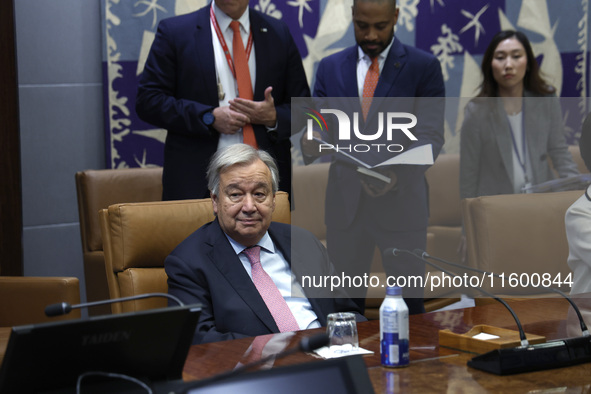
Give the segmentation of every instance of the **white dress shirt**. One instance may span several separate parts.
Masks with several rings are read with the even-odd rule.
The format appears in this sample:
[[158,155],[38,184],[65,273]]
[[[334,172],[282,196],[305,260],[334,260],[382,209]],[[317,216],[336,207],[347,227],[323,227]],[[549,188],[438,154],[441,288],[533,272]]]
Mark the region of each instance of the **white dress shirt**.
[[[230,101],[238,96],[237,84],[232,71],[229,66],[221,44],[214,27],[213,23],[210,21],[211,28],[216,70],[218,81],[221,85],[225,97],[219,101],[219,106],[228,106]],[[213,4],[214,12],[220,29],[225,39],[230,54],[233,54],[233,30],[229,27],[233,19],[220,10],[214,2]],[[220,138],[218,144],[218,149],[238,143],[243,143],[243,138],[242,129],[234,134],[220,134]],[[241,35],[243,40],[243,44],[246,50],[250,29],[249,10],[247,6],[246,10],[238,20],[241,26]],[[254,91],[256,71],[255,50],[254,42],[252,48],[248,62],[252,86]]]
[[[370,57],[364,53],[362,49],[358,46],[357,78],[358,90],[358,94],[361,101],[363,94],[364,86],[366,75],[372,63],[372,61]],[[391,42],[378,56],[379,72],[380,76],[381,75],[387,56],[393,43],[396,38],[394,36]]]
[[566,232],[569,249],[569,254],[567,262],[572,272],[572,285],[570,293],[572,295],[591,292],[591,199],[591,186],[589,186],[583,195],[569,207],[565,215],[565,220]]
[[[517,114],[513,115],[507,115],[511,127],[511,131],[513,134],[515,145],[512,150],[513,172],[513,183],[514,193],[518,194],[521,193],[524,186],[529,186],[525,184],[530,184],[533,177],[532,171],[532,167],[529,161],[529,156],[527,146],[524,147],[523,110]],[[526,182],[526,178],[524,170],[521,164],[520,160],[524,160],[525,165],[525,169],[527,172],[528,182]],[[517,148],[519,156],[515,153]]]

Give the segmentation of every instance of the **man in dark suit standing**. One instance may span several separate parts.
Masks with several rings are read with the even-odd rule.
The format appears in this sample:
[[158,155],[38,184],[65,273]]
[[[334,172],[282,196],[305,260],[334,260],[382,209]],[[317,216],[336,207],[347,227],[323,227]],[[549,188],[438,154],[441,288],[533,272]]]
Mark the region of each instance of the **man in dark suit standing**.
[[[197,230],[179,245],[165,260],[165,269],[168,276],[168,291],[186,304],[202,304],[202,310],[195,334],[195,343],[201,343],[325,326],[328,313],[348,311],[358,312],[357,307],[342,290],[315,289],[301,281],[303,276],[323,277],[336,275],[324,247],[310,232],[282,223],[270,222],[275,206],[275,196],[278,186],[278,169],[272,157],[266,152],[244,144],[236,144],[215,152],[207,171],[208,181],[216,219]],[[295,239],[303,248],[291,248]],[[366,320],[359,313],[358,320]]]
[[[317,71],[313,95],[317,97],[337,97],[354,98],[349,104],[358,115],[360,131],[346,141],[339,140],[333,125],[331,134],[317,135],[334,146],[339,145],[362,161],[375,165],[395,156],[397,152],[431,144],[433,159],[438,155],[444,142],[443,115],[445,91],[440,62],[431,54],[403,44],[393,35],[398,16],[396,0],[355,0],[353,4],[353,22],[357,44],[322,60]],[[330,168],[326,202],[327,248],[336,267],[350,276],[362,276],[368,273],[376,244],[380,251],[393,247],[412,250],[426,248],[426,230],[428,218],[428,192],[424,174],[428,165],[385,165],[375,170],[390,178],[389,182],[371,180],[359,174],[354,167],[334,158]],[[403,281],[388,282],[404,287],[404,296],[411,314],[424,312],[422,282],[425,266],[415,258],[389,256],[383,261],[386,274],[396,278],[404,277]],[[391,112],[416,115],[417,124],[407,133],[395,129],[389,136],[384,131],[379,139],[368,141],[387,122],[380,118]],[[319,146],[304,136],[302,140],[303,151],[309,158],[320,155]],[[350,293],[360,307],[364,307],[365,290],[355,287]],[[398,123],[410,123],[406,119]]]
[[158,127],[165,128],[168,132],[165,144],[163,174],[163,200],[208,198],[205,170],[211,157],[218,149],[237,143],[246,143],[269,152],[278,162],[281,179],[280,189],[289,192],[291,183],[290,102],[292,97],[310,96],[309,89],[299,52],[287,27],[284,23],[248,7],[249,0],[215,0],[209,5],[193,13],[166,19],[160,23],[139,83],[136,110],[141,119]]

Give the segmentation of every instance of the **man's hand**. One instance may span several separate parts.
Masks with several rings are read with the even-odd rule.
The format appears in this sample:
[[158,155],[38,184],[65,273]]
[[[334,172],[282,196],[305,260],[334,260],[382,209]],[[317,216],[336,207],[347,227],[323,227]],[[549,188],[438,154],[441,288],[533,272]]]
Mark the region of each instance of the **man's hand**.
[[374,168],[370,170],[381,173],[391,179],[390,183],[380,182],[380,187],[368,182],[363,179],[361,179],[362,186],[367,194],[372,197],[379,197],[384,195],[395,187],[397,183],[397,176],[395,172],[392,168],[384,167],[386,168]]
[[230,109],[243,114],[249,118],[251,124],[261,124],[271,128],[276,126],[277,120],[277,116],[274,104],[274,100],[271,93],[273,88],[269,86],[266,89],[264,94],[266,98],[262,101],[255,101],[243,99],[238,97],[230,101],[229,100]]
[[234,134],[244,126],[245,124],[250,123],[250,119],[242,113],[232,110],[230,106],[225,106],[223,107],[218,107],[213,110],[213,114],[215,118],[215,120],[213,124],[213,128],[221,134]]
[[[324,154],[331,153],[331,151],[326,152],[322,153],[320,151],[320,143],[314,140],[307,140],[307,133],[303,133],[301,140],[301,145],[302,153],[307,156],[312,157],[318,157]],[[322,138],[321,134],[317,131],[314,131],[313,134],[314,137],[321,140]]]

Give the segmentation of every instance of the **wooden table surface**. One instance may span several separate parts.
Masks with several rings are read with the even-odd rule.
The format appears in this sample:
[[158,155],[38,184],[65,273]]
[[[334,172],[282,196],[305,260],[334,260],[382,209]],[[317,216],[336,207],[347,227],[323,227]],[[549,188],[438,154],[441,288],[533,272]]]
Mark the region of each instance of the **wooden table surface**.
[[[360,346],[375,353],[363,357],[376,393],[396,393],[400,392],[419,393],[550,392],[565,392],[586,393],[591,392],[591,363],[563,368],[505,376],[499,376],[470,368],[465,364],[475,355],[439,346],[438,335],[440,329],[448,329],[461,335],[480,323],[515,330],[516,325],[510,314],[502,305],[495,303],[490,305],[410,316],[410,367],[394,369],[385,368],[380,365],[379,338],[379,322],[375,320],[358,324]],[[545,336],[548,340],[581,336],[581,330],[575,315],[567,301],[561,298],[542,298],[509,302],[521,320],[525,332]],[[183,372],[183,380],[188,381],[204,379],[235,368],[239,364],[248,362],[249,351],[255,337],[236,340],[191,346]],[[263,339],[273,339],[285,344],[281,348],[274,348],[273,353],[296,346],[303,337],[323,332],[323,328],[284,334],[274,334],[256,338]],[[264,368],[319,361],[316,357],[309,354],[297,353],[273,362]],[[591,326],[591,298],[575,300],[585,315],[585,319]],[[0,327],[0,361],[4,353],[10,329]]]
[[[430,313],[410,317],[410,367],[394,369],[381,367],[379,347],[379,324],[376,320],[358,324],[360,346],[375,353],[364,357],[376,393],[408,392],[427,393],[447,392],[456,393],[505,392],[530,392],[534,390],[552,390],[580,392],[589,392],[591,388],[591,363],[571,367],[505,376],[499,376],[471,368],[465,364],[475,355],[438,346],[438,330],[449,329],[455,333],[462,334],[470,330],[474,325],[483,324],[515,330],[516,325],[510,313],[501,305],[495,304],[463,309]],[[566,300],[559,298],[545,298],[510,302],[527,333],[542,335],[552,339],[580,336],[581,332],[575,316]],[[237,364],[246,362],[253,338],[235,340],[192,346],[185,365],[183,378],[188,381],[207,378],[219,373],[233,369]],[[275,361],[274,366],[290,365],[318,360],[313,355],[299,353]],[[288,339],[286,348],[295,347],[301,338],[323,331],[318,329],[297,332]],[[587,303],[591,308],[591,302],[587,299],[576,302],[580,305]],[[588,314],[586,320],[591,323]]]

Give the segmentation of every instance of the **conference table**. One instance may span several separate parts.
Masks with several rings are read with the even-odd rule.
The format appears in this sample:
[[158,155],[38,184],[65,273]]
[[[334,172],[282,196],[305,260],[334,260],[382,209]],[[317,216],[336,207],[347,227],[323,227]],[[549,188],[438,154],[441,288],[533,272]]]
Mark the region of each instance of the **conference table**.
[[[475,354],[439,346],[439,330],[448,329],[457,334],[464,334],[474,326],[482,324],[514,330],[518,329],[510,313],[499,303],[488,303],[474,307],[415,315],[410,317],[410,366],[403,368],[383,368],[380,363],[379,338],[379,324],[377,320],[358,323],[359,346],[374,353],[363,356],[371,382],[376,393],[434,393],[531,392],[547,390],[553,392],[591,392],[591,362],[568,367],[511,375],[500,376],[468,367],[467,363]],[[205,379],[230,370],[249,361],[251,346],[255,340],[268,340],[278,336],[285,349],[297,346],[301,338],[322,332],[322,328],[287,334],[278,334],[191,346],[183,371],[183,379],[187,381]],[[515,299],[509,302],[519,318],[526,333],[545,336],[547,340],[581,336],[581,330],[577,318],[567,301],[562,298]],[[276,360],[265,368],[320,361],[317,356],[300,352]],[[591,298],[582,298],[575,301],[586,315],[585,319],[591,326]]]
[[[514,330],[518,329],[511,315],[500,303],[489,303],[479,306],[410,316],[410,366],[403,368],[383,368],[380,363],[379,338],[379,324],[377,320],[358,323],[359,346],[374,353],[363,356],[369,377],[376,393],[427,393],[542,392],[591,392],[591,362],[567,367],[519,374],[500,376],[468,367],[467,363],[475,354],[440,346],[439,341],[439,330],[447,329],[458,334],[464,334],[476,325],[482,324]],[[184,366],[183,379],[189,381],[205,379],[233,369],[237,366],[253,361],[251,345],[256,341],[282,344],[280,348],[273,348],[272,353],[296,347],[302,338],[323,332],[323,328],[290,333],[276,334],[191,346]],[[581,331],[576,314],[564,298],[539,298],[508,301],[518,316],[526,333],[545,336],[547,340],[581,336]],[[321,361],[318,356],[300,352],[264,364],[265,369]],[[587,323],[591,325],[591,297],[575,299],[581,309]],[[10,329],[0,327],[0,361],[4,352]]]

